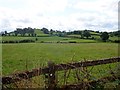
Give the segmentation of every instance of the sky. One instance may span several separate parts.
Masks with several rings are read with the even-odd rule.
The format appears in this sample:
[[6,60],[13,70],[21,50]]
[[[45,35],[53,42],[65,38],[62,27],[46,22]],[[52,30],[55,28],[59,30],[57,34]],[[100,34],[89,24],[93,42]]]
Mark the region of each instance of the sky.
[[38,28],[42,28],[44,27],[49,29],[65,31],[80,30],[85,30],[85,29],[97,31],[114,31],[118,30],[118,4],[119,0],[0,0],[0,31],[13,31],[17,28],[23,28],[27,27]]

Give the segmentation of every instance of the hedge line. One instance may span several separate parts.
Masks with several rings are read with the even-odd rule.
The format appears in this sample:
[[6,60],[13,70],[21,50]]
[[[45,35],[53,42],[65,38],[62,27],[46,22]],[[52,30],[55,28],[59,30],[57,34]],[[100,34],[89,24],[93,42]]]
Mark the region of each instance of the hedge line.
[[24,40],[14,40],[6,41],[2,41],[2,43],[25,43],[36,42],[34,40],[26,39]]

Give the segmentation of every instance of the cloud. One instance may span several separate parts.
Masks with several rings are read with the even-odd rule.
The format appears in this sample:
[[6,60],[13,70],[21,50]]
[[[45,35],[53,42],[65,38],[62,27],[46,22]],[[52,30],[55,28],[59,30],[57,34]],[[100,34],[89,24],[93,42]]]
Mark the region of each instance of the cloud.
[[7,19],[2,19],[0,25],[1,30],[0,31],[7,31],[5,30],[9,31],[12,31],[14,29],[12,29],[10,21]]
[[0,30],[6,30],[11,31],[9,30],[14,30],[19,27],[23,27],[21,28],[27,27],[40,28],[45,27],[49,29],[62,30],[72,30],[77,29],[79,30],[84,29],[88,29],[99,30],[104,31],[117,30],[118,26],[117,21],[118,23],[118,5],[118,0],[104,0],[104,3],[100,0],[58,0],[0,0]]
[[78,13],[76,13],[76,18],[78,14],[79,17],[78,18],[79,21],[83,21],[84,22],[84,26],[88,28],[91,28],[95,30],[96,29],[103,31],[117,30],[118,29],[117,25],[118,19],[118,5],[117,7],[118,3],[118,0],[104,0],[104,4],[103,1],[99,0],[97,0],[93,2],[78,2],[72,7],[81,11]]

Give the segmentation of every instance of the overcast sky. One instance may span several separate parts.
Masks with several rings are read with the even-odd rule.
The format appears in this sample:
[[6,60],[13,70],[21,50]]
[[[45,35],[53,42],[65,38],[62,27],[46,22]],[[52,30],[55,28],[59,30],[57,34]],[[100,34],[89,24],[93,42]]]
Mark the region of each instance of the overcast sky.
[[11,31],[12,31],[16,29],[17,28],[31,27],[34,28],[41,28],[45,27],[49,29],[60,30],[68,30],[66,31],[73,30],[80,30],[89,29],[103,31],[116,31],[118,28],[118,1],[120,0],[0,0],[0,31],[6,31],[4,30]]

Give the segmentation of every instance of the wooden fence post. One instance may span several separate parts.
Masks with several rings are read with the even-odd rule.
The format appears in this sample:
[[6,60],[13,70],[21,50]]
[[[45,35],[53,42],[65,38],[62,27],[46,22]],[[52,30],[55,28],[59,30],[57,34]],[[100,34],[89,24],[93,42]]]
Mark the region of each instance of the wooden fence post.
[[49,70],[48,77],[48,90],[54,90],[56,86],[56,80],[55,71],[54,64],[55,66],[54,62],[50,61],[48,63]]

